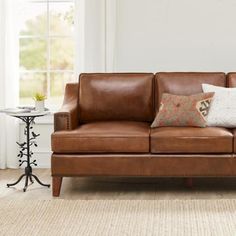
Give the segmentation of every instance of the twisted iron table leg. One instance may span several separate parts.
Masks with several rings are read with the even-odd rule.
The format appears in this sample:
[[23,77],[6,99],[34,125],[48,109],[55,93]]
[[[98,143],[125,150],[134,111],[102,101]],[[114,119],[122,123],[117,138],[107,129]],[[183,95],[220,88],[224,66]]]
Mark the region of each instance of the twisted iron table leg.
[[31,183],[35,183],[34,182],[31,175],[29,177]]
[[25,181],[25,185],[23,189],[24,193],[25,192],[28,186],[28,182],[29,176],[27,174]]
[[50,184],[45,184],[40,181],[36,175],[32,174],[31,173],[32,178],[33,176],[37,182],[41,185],[49,188],[50,186]]
[[24,175],[21,175],[17,181],[11,184],[7,184],[7,187],[9,187],[13,186],[17,184],[21,181],[24,176],[26,176],[26,174],[22,174]]

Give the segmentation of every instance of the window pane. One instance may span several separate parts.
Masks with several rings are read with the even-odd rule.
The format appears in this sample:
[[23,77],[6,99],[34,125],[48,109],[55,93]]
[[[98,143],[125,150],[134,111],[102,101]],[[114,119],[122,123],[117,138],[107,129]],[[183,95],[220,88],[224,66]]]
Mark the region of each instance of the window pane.
[[48,0],[32,0],[28,1],[22,1],[20,14],[21,18],[19,24],[20,28],[19,49],[20,77],[20,103],[24,105],[34,105],[34,101],[32,98],[36,92],[44,93],[47,97],[47,104],[54,106],[62,103],[65,85],[68,81],[74,81],[73,73],[75,44],[73,36],[74,32],[74,0],[69,0],[65,1],[61,0],[54,1]]
[[70,38],[58,38],[54,39],[51,39],[51,56],[50,67],[51,69],[62,70],[71,70],[73,69],[74,59],[74,40],[73,40]]
[[46,73],[22,73],[20,77],[20,104],[25,104],[29,105],[29,104],[33,105],[34,103],[33,98],[32,98],[36,92],[39,92],[44,94],[47,95],[47,86]]
[[47,52],[46,40],[36,39],[20,39],[20,68],[23,70],[29,70],[42,69],[46,69],[46,50]]
[[20,9],[20,20],[19,24],[20,28],[20,35],[46,35],[47,19],[47,4],[46,2],[42,3],[37,2],[33,3],[26,3],[22,2]]
[[70,35],[73,33],[74,29],[74,3],[70,2],[50,2],[49,5],[50,28],[50,34],[53,35]]
[[51,73],[50,76],[50,97],[47,101],[48,105],[49,103],[51,107],[58,107],[62,105],[63,100],[63,96],[65,92],[65,87],[67,82],[74,81],[74,77],[73,73],[59,72],[61,73]]
[[63,98],[62,95],[63,95],[65,91],[65,87],[66,83],[73,81],[75,81],[73,73],[66,73],[60,72],[62,73],[51,73],[50,78],[50,93],[52,98],[54,98],[54,100],[58,100],[59,103],[61,103]]

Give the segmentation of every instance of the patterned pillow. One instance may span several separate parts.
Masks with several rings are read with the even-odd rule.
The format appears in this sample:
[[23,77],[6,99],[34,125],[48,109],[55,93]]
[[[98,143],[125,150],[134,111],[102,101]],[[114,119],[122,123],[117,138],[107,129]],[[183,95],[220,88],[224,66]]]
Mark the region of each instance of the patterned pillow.
[[152,128],[164,126],[187,126],[202,127],[206,127],[207,117],[209,110],[214,94],[214,92],[210,92],[208,93],[202,93],[189,96],[181,96],[164,93],[162,96],[159,112],[157,113],[156,117],[151,126]]

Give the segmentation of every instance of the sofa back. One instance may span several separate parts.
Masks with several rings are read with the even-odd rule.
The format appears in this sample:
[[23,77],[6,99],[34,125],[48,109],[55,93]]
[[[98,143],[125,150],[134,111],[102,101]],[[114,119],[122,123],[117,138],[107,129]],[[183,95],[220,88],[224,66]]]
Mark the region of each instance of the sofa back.
[[198,72],[160,72],[155,75],[155,101],[156,107],[159,107],[160,101],[163,93],[169,93],[177,95],[190,95],[200,93],[202,92],[202,83],[206,83],[218,86],[226,87],[226,75],[223,73],[216,73],[204,72],[206,73]]
[[81,123],[86,123],[95,121],[116,120],[137,121],[152,122],[154,114],[154,103],[153,94],[154,74],[150,73],[89,73],[80,75],[79,98],[79,119]]

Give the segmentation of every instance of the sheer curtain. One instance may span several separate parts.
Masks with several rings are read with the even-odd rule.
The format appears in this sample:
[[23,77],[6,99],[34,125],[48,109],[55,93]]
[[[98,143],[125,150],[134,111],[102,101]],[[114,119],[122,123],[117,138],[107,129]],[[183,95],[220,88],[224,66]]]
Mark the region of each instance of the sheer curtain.
[[[17,5],[18,0],[1,0],[0,3],[0,109],[8,107],[15,107],[18,103],[18,92],[19,94],[18,85],[19,81],[18,72],[18,47],[17,16],[16,12],[18,3]],[[0,168],[17,168],[18,166],[16,141],[18,140],[19,136],[19,130],[18,121],[14,118],[6,116],[7,115],[0,114]]]

